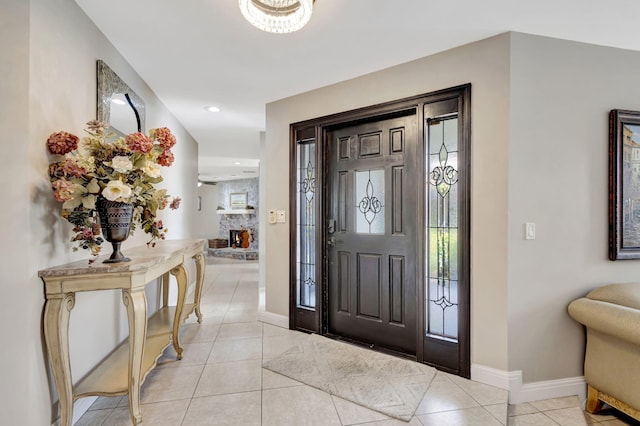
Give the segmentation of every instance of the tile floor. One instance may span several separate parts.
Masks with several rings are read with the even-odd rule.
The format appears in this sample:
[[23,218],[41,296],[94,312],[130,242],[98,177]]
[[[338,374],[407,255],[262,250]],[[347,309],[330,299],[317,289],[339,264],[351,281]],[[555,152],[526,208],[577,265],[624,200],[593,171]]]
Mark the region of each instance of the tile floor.
[[[498,425],[531,425],[584,425],[588,422],[615,425],[627,424],[624,419],[607,413],[599,416],[587,415],[581,411],[577,397],[550,400],[507,406],[507,391],[439,372],[410,422],[399,421],[261,368],[263,361],[279,355],[307,335],[256,321],[258,298],[258,263],[208,258],[202,302],[203,323],[198,325],[193,314],[181,330],[181,341],[185,349],[182,361],[176,361],[173,349],[170,345],[143,383],[141,395],[143,424],[151,426],[244,425],[367,425],[388,426]],[[75,426],[102,425],[131,425],[125,397],[100,397],[78,421]]]

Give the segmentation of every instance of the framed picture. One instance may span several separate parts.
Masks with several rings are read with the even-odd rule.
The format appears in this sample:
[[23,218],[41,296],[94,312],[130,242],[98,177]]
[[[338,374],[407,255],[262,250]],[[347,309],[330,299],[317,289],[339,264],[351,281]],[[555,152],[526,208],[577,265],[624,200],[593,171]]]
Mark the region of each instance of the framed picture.
[[635,259],[640,259],[640,112],[623,110],[611,110],[609,118],[609,256],[610,260]]
[[246,209],[247,205],[247,192],[242,192],[244,193],[231,193],[230,196],[230,209],[234,210],[235,209]]

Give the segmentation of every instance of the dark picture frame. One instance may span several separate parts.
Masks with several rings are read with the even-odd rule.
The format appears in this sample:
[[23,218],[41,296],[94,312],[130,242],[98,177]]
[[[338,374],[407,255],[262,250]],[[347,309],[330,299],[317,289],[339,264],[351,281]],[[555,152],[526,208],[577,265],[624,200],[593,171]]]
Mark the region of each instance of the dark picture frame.
[[640,259],[640,112],[614,109],[610,111],[609,118],[609,260]]

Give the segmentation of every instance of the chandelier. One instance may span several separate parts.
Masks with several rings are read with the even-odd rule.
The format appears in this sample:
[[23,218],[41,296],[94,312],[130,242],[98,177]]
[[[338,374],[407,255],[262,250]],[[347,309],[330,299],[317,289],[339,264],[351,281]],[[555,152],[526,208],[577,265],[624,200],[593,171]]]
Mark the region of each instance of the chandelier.
[[266,32],[279,33],[287,33],[297,31],[307,24],[311,17],[313,4],[314,0],[238,0],[241,12],[245,18],[254,26]]

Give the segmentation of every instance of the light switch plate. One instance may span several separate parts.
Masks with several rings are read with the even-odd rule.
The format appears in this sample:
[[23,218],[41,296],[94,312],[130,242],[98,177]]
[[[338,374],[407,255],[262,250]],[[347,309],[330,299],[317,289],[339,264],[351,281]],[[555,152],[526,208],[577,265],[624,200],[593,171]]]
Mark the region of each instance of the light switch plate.
[[277,222],[280,223],[285,223],[286,221],[286,219],[285,210],[277,210],[276,212],[277,218]]
[[268,215],[268,222],[271,224],[275,224],[277,220],[276,213],[276,211],[274,210],[269,210]]
[[525,239],[528,240],[535,240],[536,234],[536,224],[534,223],[526,223],[525,226]]

